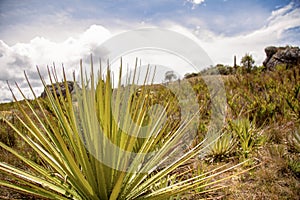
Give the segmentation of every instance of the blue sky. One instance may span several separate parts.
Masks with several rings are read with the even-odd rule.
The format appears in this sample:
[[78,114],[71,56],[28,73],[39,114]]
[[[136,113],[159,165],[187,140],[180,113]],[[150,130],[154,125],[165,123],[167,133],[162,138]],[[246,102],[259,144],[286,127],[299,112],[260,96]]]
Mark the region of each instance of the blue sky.
[[54,0],[50,1],[36,0],[0,0],[0,68],[3,73],[0,74],[0,86],[1,90],[0,101],[11,99],[11,95],[7,89],[6,80],[19,82],[25,89],[23,70],[27,71],[38,91],[42,90],[36,74],[35,66],[37,65],[45,71],[47,65],[51,66],[53,62],[65,64],[70,72],[78,68],[79,59],[94,52],[95,47],[119,32],[150,26],[169,29],[183,34],[196,40],[207,53],[214,63],[232,64],[233,56],[237,55],[238,60],[246,53],[252,53],[257,65],[261,65],[264,58],[264,48],[269,45],[289,45],[300,46],[300,3],[296,0],[184,0],[98,0]]
[[[59,41],[71,36],[71,32],[78,33],[85,30],[92,24],[99,24],[111,29],[126,28],[135,28],[140,24],[161,25],[168,22],[172,23],[177,23],[192,30],[199,26],[210,30],[217,34],[222,34],[226,36],[230,36],[249,32],[260,28],[266,24],[268,18],[274,10],[287,6],[292,1],[288,0],[226,0],[206,0],[199,4],[192,3],[194,1],[180,0],[154,0],[150,1],[136,0],[74,0],[54,1],[24,0],[26,1],[14,0],[2,0],[0,3],[0,33],[3,40],[10,44],[22,41],[25,42],[37,36],[42,36]],[[193,0],[196,2],[202,2],[199,0]],[[293,2],[297,5],[297,0]],[[70,32],[66,31],[71,28]],[[21,31],[25,28],[25,32]],[[14,30],[16,34],[12,34]]]

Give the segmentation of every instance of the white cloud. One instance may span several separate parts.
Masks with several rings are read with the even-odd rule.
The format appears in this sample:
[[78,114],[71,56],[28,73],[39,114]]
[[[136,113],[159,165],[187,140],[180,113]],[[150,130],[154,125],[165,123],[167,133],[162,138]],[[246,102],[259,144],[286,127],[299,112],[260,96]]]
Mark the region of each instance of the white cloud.
[[[36,70],[36,66],[38,66],[44,76],[47,72],[47,66],[53,66],[52,62],[56,63],[58,71],[62,68],[59,66],[63,63],[68,74],[72,77],[72,72],[79,69],[79,60],[88,56],[92,53],[93,49],[113,35],[104,27],[97,25],[93,25],[87,30],[78,36],[71,37],[62,42],[54,42],[48,39],[41,37],[36,37],[28,43],[18,43],[12,46],[9,46],[0,40],[0,52],[2,56],[0,56],[0,69],[3,73],[0,74],[0,86],[3,90],[0,97],[0,102],[6,99],[11,99],[11,93],[7,92],[6,83],[6,79],[10,82],[17,81],[20,85],[24,85],[24,76],[22,72],[24,69],[37,87],[38,85],[36,81],[39,77]],[[40,92],[41,90],[41,84],[36,89]],[[6,93],[4,91],[6,87]]]
[[199,5],[204,3],[206,1],[204,0],[187,0],[184,2],[188,2],[192,4],[192,11],[194,9]]
[[[0,87],[1,89],[0,102],[12,98],[6,84],[6,80],[12,82],[16,80],[23,88],[24,80],[22,71],[25,70],[32,81],[38,94],[42,91],[35,68],[36,64],[40,67],[42,74],[46,74],[46,65],[52,66],[55,61],[58,70],[63,62],[67,73],[71,75],[74,70],[78,72],[79,66],[79,60],[88,57],[90,53],[94,53],[94,57],[99,57],[97,47],[104,41],[112,36],[111,29],[109,30],[102,26],[97,25],[93,25],[80,34],[70,34],[73,36],[63,41],[54,41],[44,37],[36,37],[26,43],[17,43],[14,45],[8,45],[4,42],[0,40],[0,75]],[[248,52],[253,55],[257,65],[261,64],[265,57],[264,48],[270,45],[286,45],[281,43],[285,30],[300,26],[300,8],[295,7],[293,3],[272,12],[265,25],[254,31],[233,36],[225,36],[214,32],[208,29],[202,21],[195,18],[185,20],[190,22],[189,27],[193,24],[200,24],[192,30],[172,21],[161,21],[158,26],[170,29],[182,33],[196,42],[205,50],[215,63],[233,64],[233,56],[236,55],[239,61],[244,54]],[[150,62],[154,61],[158,64],[168,65],[166,61],[171,57],[164,57],[152,53],[154,58]],[[198,4],[205,2],[203,1],[192,1]]]
[[293,8],[294,4],[295,3],[291,3],[286,6],[273,11],[272,11],[271,15],[268,19],[268,21],[272,21],[273,20],[277,17],[278,17],[282,16],[286,14]]
[[204,2],[206,0],[192,0],[193,3],[198,5]]
[[[267,21],[267,24],[259,29],[248,33],[232,36],[228,36],[218,35],[208,29],[204,29],[200,27],[194,29],[194,33],[198,38],[199,43],[206,51],[211,58],[215,62],[233,65],[233,56],[236,55],[239,61],[243,55],[247,52],[253,54],[255,60],[257,65],[261,65],[265,57],[264,48],[271,45],[288,45],[286,44],[282,44],[282,40],[284,32],[285,31],[291,28],[298,27],[300,26],[300,8],[295,8],[293,3],[287,4],[287,6],[273,12]],[[183,30],[182,27],[180,31],[187,33],[191,31],[188,30]]]

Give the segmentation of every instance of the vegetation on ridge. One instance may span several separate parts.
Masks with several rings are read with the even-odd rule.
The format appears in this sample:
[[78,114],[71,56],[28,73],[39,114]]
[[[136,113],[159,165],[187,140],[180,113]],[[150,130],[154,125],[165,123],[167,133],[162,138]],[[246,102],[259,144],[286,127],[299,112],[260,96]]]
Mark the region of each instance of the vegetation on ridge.
[[[132,174],[128,174],[105,167],[84,150],[84,146],[76,148],[68,132],[69,128],[79,131],[68,110],[73,108],[68,106],[72,100],[68,97],[66,103],[53,95],[48,100],[38,99],[32,101],[6,104],[2,104],[0,110],[13,111],[18,114],[12,119],[5,119],[6,123],[13,122],[15,126],[8,126],[1,121],[1,169],[9,167],[6,163],[21,168],[27,175],[32,173],[38,176],[40,182],[37,189],[32,183],[29,188],[33,189],[32,198],[44,197],[51,198],[59,198],[70,197],[79,199],[89,192],[97,198],[106,199],[123,199],[154,198],[169,199],[190,199],[209,198],[238,199],[299,199],[300,193],[300,139],[300,70],[299,66],[292,67],[278,66],[275,71],[262,71],[260,67],[251,69],[248,73],[242,68],[233,69],[229,76],[223,76],[227,98],[226,123],[219,134],[220,136],[213,144],[208,146],[206,156],[199,159],[195,159],[200,152],[200,148],[189,155],[191,159],[178,165],[173,163],[162,169],[158,169],[149,174],[138,174],[131,178]],[[191,148],[196,148],[204,138],[208,128],[211,115],[211,101],[207,86],[200,75],[186,79],[192,86],[200,106],[199,110],[200,116],[197,136]],[[94,92],[100,94],[104,94],[105,98],[100,95],[94,100],[89,98],[89,91],[85,91],[81,105],[86,105],[85,101],[98,102],[97,118],[107,129],[106,133],[111,133],[112,138],[116,137],[116,125],[108,116],[110,106],[105,106],[112,91],[109,84],[100,81]],[[155,142],[150,139],[145,141],[126,136],[121,136],[119,145],[126,149],[125,141],[134,141],[130,147],[136,152],[150,148],[147,144]],[[152,98],[148,98],[154,86],[149,86],[151,90],[144,90],[135,101],[139,102],[133,110],[138,110],[144,106],[158,101],[161,97],[152,94]],[[6,172],[1,171],[0,176],[1,183],[5,186],[10,182],[20,189],[25,187],[21,176],[16,180]],[[56,157],[44,158],[45,152],[33,151],[29,144],[49,145],[49,154],[52,150]],[[151,123],[151,115],[142,115],[135,111],[133,116],[134,121],[146,124]],[[23,162],[11,156],[14,150],[24,157],[23,160],[37,164],[37,169],[25,166]],[[42,124],[33,116],[34,112],[39,116],[52,116],[50,124],[45,124],[53,127],[41,127],[47,117],[42,118]],[[52,132],[61,139],[65,147],[57,152],[58,145],[52,137]],[[29,141],[26,145],[21,139],[22,135],[13,133],[13,127],[21,130]],[[232,176],[255,166],[258,162],[261,165],[236,177]],[[46,140],[35,136],[40,130],[46,133]],[[10,196],[5,188],[0,187],[2,198]],[[82,123],[82,130],[91,130],[87,123]],[[156,141],[156,147],[162,147],[167,143]],[[91,118],[90,113],[80,112],[82,115],[86,114],[90,117],[82,117],[81,120]],[[12,198],[19,198],[20,194],[12,193]],[[22,120],[29,122],[30,127],[26,127]],[[49,138],[53,141],[49,143],[42,143]],[[219,168],[223,173],[219,174],[214,170]],[[169,133],[172,126],[165,126]],[[233,166],[236,167],[231,171],[225,171]],[[49,168],[52,176],[45,179],[49,173]],[[75,163],[71,165],[74,169],[67,167],[71,163]],[[188,184],[192,185],[184,192]],[[163,136],[163,131],[156,133]],[[173,133],[177,133],[178,125]],[[94,176],[94,172],[102,175]],[[31,131],[35,134],[26,135]],[[177,186],[181,189],[176,193]],[[179,87],[185,87],[181,82]],[[22,119],[17,121],[17,115]],[[159,179],[159,175],[166,175]],[[179,185],[183,181],[187,184]],[[35,123],[39,126],[34,129]],[[6,152],[3,147],[11,152]],[[79,177],[73,176],[78,173]],[[64,158],[60,156],[63,152]],[[83,199],[88,199],[85,195]]]

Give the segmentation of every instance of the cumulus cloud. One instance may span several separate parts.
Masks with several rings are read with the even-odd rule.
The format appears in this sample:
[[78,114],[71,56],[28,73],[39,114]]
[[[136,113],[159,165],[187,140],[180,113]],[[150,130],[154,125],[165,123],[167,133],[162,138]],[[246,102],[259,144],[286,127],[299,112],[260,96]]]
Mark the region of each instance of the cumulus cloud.
[[214,62],[217,62],[232,65],[233,63],[233,56],[236,55],[240,59],[245,53],[249,53],[253,54],[255,60],[257,65],[261,65],[265,57],[264,50],[265,47],[271,45],[282,45],[280,46],[290,45],[282,42],[285,35],[284,36],[285,31],[289,30],[296,27],[300,27],[300,8],[293,3],[291,3],[286,6],[272,12],[265,25],[257,30],[253,31],[243,34],[231,36],[224,36],[221,34],[216,34],[208,29],[202,29],[201,27],[197,27],[194,29],[194,33],[200,40],[199,44],[205,49]]
[[187,0],[190,2],[194,4],[200,5],[202,2],[203,4],[205,0]]
[[192,9],[194,9],[199,5],[205,2],[205,0],[186,0],[186,2],[188,2],[192,4]]
[[[64,64],[67,73],[71,77],[73,71],[79,71],[79,60],[83,58],[85,63],[89,62],[88,58],[91,53],[98,58],[107,53],[100,51],[98,47],[106,40],[114,35],[109,30],[102,26],[98,25],[92,25],[81,34],[74,35],[63,41],[59,42],[48,39],[44,37],[36,37],[26,43],[17,43],[13,45],[8,45],[4,42],[0,40],[0,89],[1,87],[0,102],[12,99],[5,80],[11,82],[17,81],[21,87],[25,89],[26,96],[30,96],[24,78],[23,72],[25,69],[38,95],[43,90],[40,83],[38,75],[36,71],[36,65],[39,66],[42,76],[47,75],[47,70],[46,66],[53,66],[53,62],[57,63],[55,68],[59,70],[62,63]],[[282,38],[284,38],[287,30],[291,31],[294,27],[300,27],[300,8],[293,3],[291,3],[286,6],[272,12],[265,24],[265,25],[253,31],[231,36],[227,36],[215,32],[204,26],[195,26],[193,30],[190,23],[189,28],[178,22],[162,22],[158,25],[182,33],[196,42],[203,48],[216,64],[221,63],[233,65],[233,55],[236,55],[239,61],[245,53],[250,53],[253,55],[257,65],[261,65],[265,57],[264,48],[270,45],[287,45],[282,43]],[[153,55],[151,59],[146,61],[167,65],[167,61],[176,59],[168,57],[163,58],[161,54],[149,53]],[[204,2],[203,0],[193,0],[193,4],[198,5]],[[204,23],[193,18],[188,22],[199,23]],[[130,55],[132,59],[133,61],[136,55]],[[137,56],[141,57],[141,53]]]
[[[237,56],[238,63],[246,53],[252,54],[255,60],[255,65],[262,65],[262,63],[265,58],[264,48],[271,45],[279,46],[292,45],[300,45],[299,40],[298,43],[286,43],[286,41],[293,41],[293,38],[288,40],[286,38],[287,36],[286,31],[290,32],[294,29],[300,26],[300,8],[293,2],[272,12],[263,26],[255,30],[244,33],[232,35],[230,36],[216,33],[201,23],[201,21],[195,21],[194,17],[185,21],[196,22],[193,24],[201,24],[193,29],[187,28],[177,23],[169,21],[164,24],[173,30],[181,33],[191,38],[196,42],[204,49],[215,64],[221,63],[227,65],[233,65],[234,54]],[[294,36],[295,34],[289,34]]]
[[0,40],[0,71],[1,69],[0,78],[0,84],[1,90],[0,101],[6,101],[12,97],[8,90],[6,81],[12,82],[17,81],[21,86],[27,87],[24,81],[24,76],[23,71],[25,71],[30,79],[32,84],[38,92],[37,93],[41,92],[42,88],[36,68],[38,66],[42,75],[47,75],[47,66],[53,67],[53,63],[56,63],[56,68],[60,71],[62,62],[70,79],[73,71],[79,71],[79,60],[88,56],[92,53],[94,49],[111,36],[110,31],[103,27],[98,25],[93,25],[83,33],[77,36],[71,37],[61,43],[52,41],[42,37],[37,37],[33,39],[28,43],[18,43],[12,46],[9,46]]

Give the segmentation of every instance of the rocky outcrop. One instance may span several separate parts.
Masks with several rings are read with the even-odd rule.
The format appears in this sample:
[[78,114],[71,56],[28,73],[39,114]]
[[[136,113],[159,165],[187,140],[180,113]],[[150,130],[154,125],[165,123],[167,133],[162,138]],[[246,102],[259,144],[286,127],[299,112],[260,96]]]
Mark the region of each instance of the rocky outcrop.
[[299,47],[290,47],[292,46],[280,47],[270,46],[265,48],[265,52],[267,57],[264,61],[263,64],[266,68],[268,70],[273,70],[278,65],[286,65],[287,67],[291,67],[300,64],[300,51]]
[[[65,86],[65,83],[56,83],[52,85],[48,85],[46,86],[53,95],[56,93],[57,96],[61,96],[59,95],[62,94],[63,97],[66,97],[66,92],[67,90]],[[75,86],[73,81],[67,81],[67,85],[70,92],[71,93],[73,93],[75,90]],[[44,90],[41,95],[42,98],[48,97],[47,96],[46,90]],[[59,89],[60,87],[60,91]],[[61,89],[61,93],[60,92]]]

